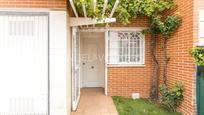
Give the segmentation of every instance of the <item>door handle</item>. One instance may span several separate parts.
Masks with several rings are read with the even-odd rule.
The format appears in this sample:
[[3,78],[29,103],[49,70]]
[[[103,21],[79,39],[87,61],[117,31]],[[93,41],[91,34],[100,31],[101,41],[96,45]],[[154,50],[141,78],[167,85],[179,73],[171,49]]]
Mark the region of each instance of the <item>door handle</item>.
[[94,69],[94,66],[91,66],[91,69]]

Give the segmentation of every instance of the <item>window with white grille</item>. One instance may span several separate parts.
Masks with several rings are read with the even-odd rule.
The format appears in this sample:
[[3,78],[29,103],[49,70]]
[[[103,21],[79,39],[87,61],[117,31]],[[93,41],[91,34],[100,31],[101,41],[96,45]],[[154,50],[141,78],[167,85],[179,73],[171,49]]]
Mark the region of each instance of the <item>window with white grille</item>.
[[109,32],[108,50],[109,51],[108,56],[108,63],[111,64],[144,64],[144,36],[141,32],[137,31],[110,31]]

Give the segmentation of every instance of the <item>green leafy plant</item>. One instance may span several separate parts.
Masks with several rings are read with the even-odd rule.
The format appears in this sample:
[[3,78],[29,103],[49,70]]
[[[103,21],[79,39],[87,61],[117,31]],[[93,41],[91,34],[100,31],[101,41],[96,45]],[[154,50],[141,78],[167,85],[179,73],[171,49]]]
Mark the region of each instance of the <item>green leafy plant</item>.
[[196,47],[192,48],[190,52],[193,57],[193,58],[198,66],[204,66],[204,46],[202,47]]
[[173,15],[171,16],[166,16],[168,17],[163,20],[161,16],[154,17],[153,19],[153,23],[155,26],[158,33],[165,37],[169,38],[171,35],[172,34],[174,33],[181,24],[182,19],[181,18],[180,16],[175,15],[175,16]]
[[157,33],[161,34],[163,39],[162,45],[163,51],[164,60],[163,75],[163,82],[166,86],[167,78],[167,69],[168,63],[170,59],[168,56],[167,51],[167,46],[168,40],[170,37],[177,29],[181,24],[182,20],[181,17],[172,15],[173,16],[166,16],[168,17],[164,20],[163,21],[161,16],[154,17],[153,22],[156,28]]
[[162,100],[163,104],[167,106],[171,111],[175,112],[177,107],[178,107],[183,100],[183,94],[184,88],[182,84],[180,83],[176,83],[173,87],[172,89],[168,89],[166,85],[165,84],[161,84],[159,87],[160,93],[162,97]]
[[[109,0],[107,6],[106,10],[104,14],[105,15],[101,15],[103,14],[103,10],[104,0],[97,0],[97,3],[96,8],[94,13],[93,2],[95,1],[91,0],[75,0],[74,2],[76,6],[77,10],[82,17],[83,15],[83,6],[84,4],[87,12],[87,16],[93,18],[100,20],[109,17],[113,7],[116,1],[117,0]],[[118,6],[115,11],[115,15],[117,19],[124,24],[130,23],[130,20],[136,17],[137,13],[136,14],[138,8],[135,0],[120,0],[120,2]]]
[[[158,15],[156,14],[163,12],[164,10],[172,8],[174,5],[174,4],[173,0],[120,0],[118,6],[115,11],[114,16],[115,17],[122,23],[125,25],[126,24],[130,23],[130,21],[138,16],[143,15],[149,17],[154,17]],[[87,12],[87,16],[92,18],[99,19],[108,18],[116,1],[117,0],[110,0],[108,1],[107,8],[104,15],[101,14],[103,14],[103,10],[104,0],[97,0],[97,5],[94,13],[93,8],[94,10],[93,5],[94,0],[75,0],[74,3],[78,12],[79,12],[80,16],[83,16],[83,6],[84,4]]]

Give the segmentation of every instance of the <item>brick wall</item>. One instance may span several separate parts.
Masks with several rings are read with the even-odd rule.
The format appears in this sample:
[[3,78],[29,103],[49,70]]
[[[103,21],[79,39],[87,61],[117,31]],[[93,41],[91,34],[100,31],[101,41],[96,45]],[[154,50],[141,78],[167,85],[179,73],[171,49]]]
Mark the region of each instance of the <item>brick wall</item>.
[[[204,9],[204,5],[203,0],[196,0],[192,1],[186,0],[176,0],[178,7],[173,11],[171,13],[179,12],[183,19],[182,25],[177,31],[174,35],[172,35],[168,42],[168,47],[167,45],[168,52],[168,56],[171,58],[168,67],[168,81],[167,81],[170,88],[175,82],[183,82],[185,90],[184,93],[184,100],[179,109],[184,115],[192,115],[196,114],[195,91],[195,65],[189,53],[189,49],[193,47],[197,42],[198,17],[197,12],[198,14],[198,9]],[[131,92],[140,92],[142,97],[148,97],[150,92],[151,77],[152,67],[151,58],[149,54],[149,40],[147,36],[146,41],[146,61],[145,59],[146,67],[113,67],[108,69],[108,94],[110,95],[131,96]],[[162,39],[160,38],[157,44],[157,55],[159,62],[161,65],[161,71],[162,70],[163,64],[162,50],[161,45]],[[139,19],[135,20],[130,24],[126,27],[133,27],[131,26],[142,27],[147,24],[147,21],[144,17]],[[122,27],[120,23],[114,23],[110,26],[117,27]],[[162,75],[162,71],[159,73]]]
[[[177,10],[183,18],[183,22],[182,25],[174,35],[170,39],[168,42],[168,54],[171,59],[169,63],[168,70],[168,85],[171,86],[176,82],[181,82],[185,85],[184,100],[180,107],[180,111],[184,113],[184,115],[191,115],[195,114],[195,88],[195,66],[191,57],[188,52],[191,47],[196,44],[197,40],[198,20],[198,9],[204,9],[204,5],[203,0],[176,0],[178,6]],[[149,97],[150,91],[151,78],[152,68],[152,63],[149,51],[149,36],[146,36],[145,41],[145,66],[131,67],[108,67],[108,95],[112,96],[114,95],[127,96],[131,96],[131,93],[135,92],[139,92],[141,95],[141,97]],[[61,9],[66,10],[66,0],[0,0],[0,8],[40,8]],[[126,27],[147,27],[147,21],[145,17],[137,19],[133,20],[131,24],[126,25]],[[162,51],[161,47],[158,47],[157,52],[157,56],[161,65],[162,65]],[[110,24],[111,27],[125,27],[119,22]],[[160,45],[161,39],[158,42],[158,46]]]
[[151,81],[150,83],[151,77],[151,62],[150,58],[147,53],[146,55],[147,59],[146,60],[146,65],[143,67],[109,67],[108,70],[108,95],[111,96],[123,96],[130,97],[133,92],[141,93],[140,94],[140,96],[144,98],[145,98],[149,97],[150,91],[150,87]]
[[[194,1],[192,0],[191,1],[187,0],[176,0],[176,2],[178,6],[175,11],[170,12],[170,14],[177,12],[182,16],[182,24],[181,26],[174,35],[172,35],[168,42],[167,51],[168,49],[168,55],[170,58],[169,64],[167,70],[167,82],[169,87],[171,87],[174,83],[179,82],[183,83],[185,88],[184,95],[184,100],[179,108],[180,111],[185,115],[192,115],[196,114],[195,97],[195,65],[190,54],[189,53],[190,47],[191,49],[194,45],[195,41],[198,41],[194,37]],[[160,65],[161,65],[161,71],[163,67],[163,57],[161,45],[160,45],[162,41],[161,37],[158,41],[157,57],[158,57]],[[162,70],[160,73],[160,79],[162,79]]]
[[[108,95],[113,96],[117,95],[118,96],[123,96],[130,97],[133,92],[139,92],[142,98],[143,97],[149,97],[150,91],[151,77],[152,67],[152,63],[149,51],[149,36],[146,36],[145,39],[145,66],[131,67],[109,67],[108,70]],[[120,23],[119,22],[110,24],[111,27],[147,27],[147,18],[143,17],[133,20],[130,25],[129,24],[125,26]]]
[[124,25],[118,21],[114,23],[112,23],[108,24],[112,27],[147,27],[148,23],[148,21],[146,17],[137,17],[137,18],[132,20],[131,23],[130,23],[126,25]]
[[0,0],[0,8],[44,8],[57,9],[61,9],[66,10],[67,3],[65,2],[68,0]]

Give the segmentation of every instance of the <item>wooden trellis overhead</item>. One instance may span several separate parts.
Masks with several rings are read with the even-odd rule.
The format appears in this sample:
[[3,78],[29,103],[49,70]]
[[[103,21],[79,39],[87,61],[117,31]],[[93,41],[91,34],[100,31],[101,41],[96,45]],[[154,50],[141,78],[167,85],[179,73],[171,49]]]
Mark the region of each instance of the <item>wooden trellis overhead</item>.
[[[93,25],[101,23],[107,23],[116,22],[116,18],[113,18],[114,13],[119,3],[119,0],[116,0],[116,1],[109,16],[108,17],[108,18],[98,21],[97,19],[94,19],[87,17],[87,12],[86,8],[84,4],[82,5],[83,11],[83,16],[85,17],[79,17],[78,13],[74,4],[74,1],[73,0],[69,0],[69,2],[73,11],[73,12],[75,16],[76,17],[71,17],[70,20],[70,26],[78,26],[89,25]],[[104,0],[103,11],[102,15],[104,15],[108,4],[108,0]],[[97,11],[96,10],[97,2],[96,0],[93,0],[93,12]]]

